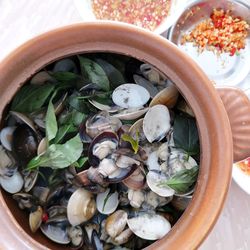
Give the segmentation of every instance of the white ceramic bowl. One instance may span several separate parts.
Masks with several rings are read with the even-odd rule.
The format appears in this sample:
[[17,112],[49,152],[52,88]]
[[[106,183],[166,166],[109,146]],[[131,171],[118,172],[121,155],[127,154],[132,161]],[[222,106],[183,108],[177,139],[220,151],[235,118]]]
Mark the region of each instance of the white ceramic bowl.
[[[186,3],[190,0],[171,0],[171,5],[170,9],[169,14],[164,20],[154,31],[154,33],[159,34],[161,34],[168,30],[177,20],[183,11],[186,5]],[[91,2],[93,0],[74,0],[74,3],[79,13],[83,20],[84,21],[93,21],[97,20],[94,14],[92,9]]]

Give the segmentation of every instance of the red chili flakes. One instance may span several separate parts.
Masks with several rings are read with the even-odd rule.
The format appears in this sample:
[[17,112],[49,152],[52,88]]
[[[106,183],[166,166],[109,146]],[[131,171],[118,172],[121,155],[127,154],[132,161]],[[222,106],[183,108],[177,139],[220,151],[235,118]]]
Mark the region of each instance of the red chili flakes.
[[93,0],[92,5],[93,11],[97,19],[107,20],[111,20],[124,22],[132,24],[148,29],[152,31],[156,29],[159,24],[161,24],[163,20],[167,17],[169,12],[171,1],[169,0],[112,0]]
[[250,175],[250,157],[242,161],[236,163],[235,165],[241,169],[245,174]]
[[185,44],[187,42],[191,42],[198,47],[201,53],[204,49],[211,50],[216,50],[220,53],[228,53],[232,56],[240,51],[240,50],[245,48],[245,41],[248,34],[249,28],[249,24],[240,17],[233,17],[230,11],[225,11],[221,9],[214,9],[209,19],[207,19],[197,25],[189,34],[185,34],[182,38],[182,44]]

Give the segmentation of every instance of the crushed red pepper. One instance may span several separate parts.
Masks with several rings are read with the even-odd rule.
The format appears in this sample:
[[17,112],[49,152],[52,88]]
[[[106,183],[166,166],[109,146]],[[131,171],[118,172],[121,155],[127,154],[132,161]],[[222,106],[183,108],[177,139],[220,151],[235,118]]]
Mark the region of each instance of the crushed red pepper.
[[185,34],[182,38],[182,44],[185,44],[187,42],[191,42],[198,47],[201,53],[204,49],[215,50],[221,53],[228,53],[232,56],[240,51],[240,50],[245,48],[245,41],[248,34],[249,28],[249,24],[240,17],[236,17],[232,16],[230,10],[226,11],[222,9],[214,9],[209,19],[207,19],[198,24],[189,34]]
[[235,165],[241,169],[245,174],[250,175],[250,157],[242,161],[236,163]]
[[111,20],[124,22],[136,25],[143,28],[148,29],[152,31],[156,29],[168,15],[170,7],[171,1],[169,0],[157,0],[159,1],[151,0],[92,0],[92,5],[93,11],[97,19],[107,20]]

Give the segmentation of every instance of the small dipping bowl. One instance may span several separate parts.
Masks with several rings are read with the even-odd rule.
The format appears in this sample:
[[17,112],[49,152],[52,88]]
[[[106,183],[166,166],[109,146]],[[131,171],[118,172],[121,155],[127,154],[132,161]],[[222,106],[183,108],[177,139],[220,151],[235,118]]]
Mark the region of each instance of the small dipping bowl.
[[238,17],[239,16],[249,24],[250,24],[250,5],[240,0],[222,0],[218,1],[216,0],[196,1],[192,1],[186,6],[185,10],[181,15],[175,25],[172,26],[168,35],[169,40],[176,44],[180,49],[192,57],[215,84],[221,86],[238,86],[247,76],[250,72],[250,35],[247,36],[245,49],[241,49],[238,55],[230,56],[229,53],[222,53],[219,55],[212,51],[205,50],[200,53],[197,46],[194,46],[193,43],[187,42],[183,45],[181,42],[183,35],[188,33],[195,28],[195,26],[204,20],[209,18],[214,9],[222,9],[226,11],[230,9],[232,16]]
[[[167,16],[163,21],[153,32],[157,34],[161,34],[165,32],[176,22],[178,18],[184,10],[185,6],[185,3],[189,0],[170,0],[171,4],[168,16]],[[92,5],[92,0],[74,0],[74,3],[83,21],[96,21],[97,19],[95,16],[93,12]]]

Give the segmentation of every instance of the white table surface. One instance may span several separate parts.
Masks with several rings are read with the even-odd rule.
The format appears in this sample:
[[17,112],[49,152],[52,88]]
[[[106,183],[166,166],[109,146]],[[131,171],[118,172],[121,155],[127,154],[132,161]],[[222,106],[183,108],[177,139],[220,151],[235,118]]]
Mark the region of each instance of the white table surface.
[[[73,3],[73,0],[0,0],[0,61],[18,46],[27,40],[37,35],[54,28],[74,23],[81,22],[81,18]],[[250,196],[245,193],[232,181],[226,204],[215,226],[210,234],[200,248],[200,250],[250,250]],[[0,235],[0,242],[2,240]]]

